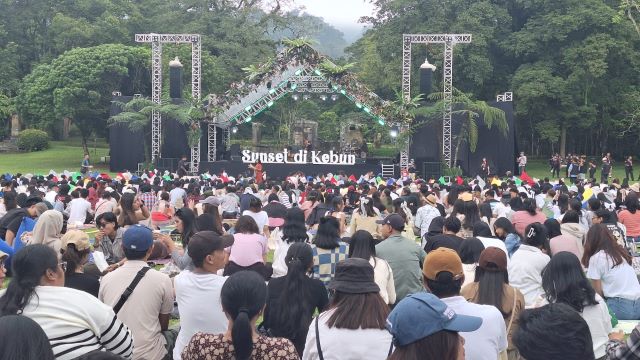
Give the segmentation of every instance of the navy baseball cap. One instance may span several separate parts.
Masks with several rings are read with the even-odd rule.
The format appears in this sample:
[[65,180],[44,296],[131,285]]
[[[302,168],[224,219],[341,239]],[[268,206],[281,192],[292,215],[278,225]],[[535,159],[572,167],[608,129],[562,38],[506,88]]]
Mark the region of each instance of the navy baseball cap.
[[390,214],[382,220],[377,220],[376,223],[382,225],[389,225],[394,229],[399,231],[403,231],[405,226],[405,222],[404,218],[400,215],[396,213],[391,213],[393,214]]
[[137,224],[129,227],[124,233],[122,243],[125,248],[136,251],[147,251],[153,244],[153,233],[151,229],[147,227],[142,225]]
[[426,292],[419,292],[408,296],[398,303],[388,317],[386,328],[392,334],[395,346],[404,346],[417,341],[442,330],[446,330],[458,332],[468,332],[477,330],[482,324],[482,318],[479,317],[457,314],[441,300],[434,295]]

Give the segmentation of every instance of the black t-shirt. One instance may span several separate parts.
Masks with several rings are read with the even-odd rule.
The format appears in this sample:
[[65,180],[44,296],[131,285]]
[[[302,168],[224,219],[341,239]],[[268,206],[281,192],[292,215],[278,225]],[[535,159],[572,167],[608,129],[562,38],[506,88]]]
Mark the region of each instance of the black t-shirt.
[[[268,294],[266,306],[264,314],[263,326],[271,331],[274,336],[279,336],[279,330],[276,325],[271,323],[271,315],[274,304],[278,303],[280,295],[285,289],[286,276],[269,280],[268,289]],[[324,311],[328,304],[328,294],[326,288],[322,282],[317,279],[305,278],[305,285],[308,289],[308,292],[312,301],[310,308],[311,313],[308,319],[311,319],[314,311],[318,308],[318,312]],[[309,323],[307,326],[301,327],[296,339],[290,339],[300,354],[302,354],[305,344]]]
[[0,239],[5,239],[7,230],[11,230],[15,234],[16,234],[22,220],[24,216],[28,216],[28,212],[27,209],[21,208],[13,209],[6,213],[4,217],[0,218]]
[[65,276],[65,287],[67,287],[83,291],[88,293],[98,298],[99,287],[100,285],[99,280],[95,277],[87,274],[81,273],[74,273],[73,275],[69,275]]
[[452,234],[442,234],[429,238],[426,243],[424,249],[427,253],[440,247],[444,247],[452,249],[458,252],[461,245],[464,240],[462,238]]

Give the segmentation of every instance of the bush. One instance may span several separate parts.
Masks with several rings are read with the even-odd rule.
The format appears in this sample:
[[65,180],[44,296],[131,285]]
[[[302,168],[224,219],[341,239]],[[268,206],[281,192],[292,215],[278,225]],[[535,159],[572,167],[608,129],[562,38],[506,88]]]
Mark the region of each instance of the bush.
[[22,131],[21,131],[18,137],[17,145],[20,150],[30,151],[37,151],[47,149],[49,146],[49,137],[47,133],[41,130],[33,129],[27,129]]

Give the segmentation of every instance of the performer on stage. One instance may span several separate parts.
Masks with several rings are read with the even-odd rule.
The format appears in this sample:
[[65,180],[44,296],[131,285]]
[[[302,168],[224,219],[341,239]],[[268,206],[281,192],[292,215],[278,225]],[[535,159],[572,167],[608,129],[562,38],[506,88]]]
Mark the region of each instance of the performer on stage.
[[186,155],[183,155],[179,161],[178,162],[178,166],[177,173],[180,178],[187,175],[188,171],[186,167],[187,159]]
[[634,181],[633,168],[633,161],[632,156],[628,156],[625,162],[625,178],[629,179],[627,180],[630,181]]
[[263,175],[263,166],[260,160],[258,158],[255,165],[249,165],[249,168],[253,170],[254,172],[254,176],[256,184],[260,184],[264,182]]
[[480,174],[481,176],[485,178],[489,176],[491,172],[491,170],[488,162],[486,158],[483,158],[481,163]]

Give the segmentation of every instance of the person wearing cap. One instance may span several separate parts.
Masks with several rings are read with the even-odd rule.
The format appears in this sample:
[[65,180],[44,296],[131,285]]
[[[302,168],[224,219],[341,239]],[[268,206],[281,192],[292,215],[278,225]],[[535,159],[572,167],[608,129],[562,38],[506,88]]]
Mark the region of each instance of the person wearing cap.
[[[520,325],[513,337],[514,343],[520,354],[521,359],[568,360],[595,360],[595,355],[593,349],[593,344],[588,325],[578,312],[568,305],[561,303],[553,303],[539,308],[524,310],[520,318]],[[637,359],[636,355],[631,357],[612,358],[626,360]]]
[[379,294],[380,289],[374,280],[374,270],[367,260],[359,258],[349,258],[337,264],[335,276],[328,288],[334,292],[329,308],[312,321],[309,327],[302,360],[326,359],[386,359],[390,354],[392,343],[392,335],[385,329],[386,319],[390,309]]
[[403,218],[398,214],[390,214],[383,220],[377,221],[380,225],[380,232],[385,240],[376,245],[376,254],[390,265],[393,273],[397,299],[401,300],[409,294],[415,293],[423,290],[420,270],[426,254],[424,250],[413,241],[403,237],[401,234],[404,230],[405,222]]
[[196,219],[196,226],[198,230],[203,231],[212,231],[220,235],[224,235],[225,231],[223,227],[222,220],[219,210],[220,199],[213,196],[209,196],[200,202],[202,206],[202,212]]
[[475,274],[475,281],[465,286],[461,290],[461,294],[466,300],[476,304],[493,305],[501,312],[507,328],[508,344],[508,359],[518,359],[517,351],[512,343],[512,335],[518,327],[518,318],[525,306],[524,296],[519,290],[509,285],[507,266],[507,256],[503,251],[495,247],[489,247],[481,252]]
[[65,270],[67,263],[59,261],[53,248],[40,244],[23,247],[17,252],[12,261],[13,276],[7,289],[0,294],[0,316],[15,315],[26,316],[37,322],[46,334],[57,360],[72,360],[95,350],[107,351],[130,360],[132,354],[132,335],[128,328],[118,318],[111,307],[85,292],[63,286],[65,281]]
[[415,228],[421,230],[419,231],[421,238],[428,232],[431,221],[435,218],[441,215],[440,211],[436,208],[437,200],[436,196],[432,194],[428,194],[424,199],[424,205],[417,210],[415,219],[414,220],[414,224]]
[[458,332],[469,332],[478,330],[482,324],[482,318],[458,314],[434,295],[426,292],[412,294],[400,301],[390,314],[387,320],[387,328],[393,337],[394,348],[393,353],[388,359],[393,360],[465,360],[464,337],[460,336]]
[[35,219],[48,209],[48,208],[41,198],[36,196],[32,196],[27,199],[24,207],[14,209],[8,212],[0,220],[0,239],[4,240],[8,246],[13,247],[16,234],[17,234],[24,217],[28,217]]
[[226,333],[228,322],[224,314],[220,300],[221,290],[227,278],[217,274],[225,265],[226,256],[224,249],[233,245],[233,235],[222,236],[212,231],[200,231],[192,236],[188,245],[188,251],[194,263],[194,269],[180,272],[174,279],[176,301],[180,310],[180,329],[173,352],[173,360],[180,360],[182,351],[193,335],[197,332],[204,332],[214,334]]
[[84,266],[88,261],[91,251],[91,247],[88,235],[84,232],[80,230],[68,230],[62,237],[62,245],[60,250],[62,254],[61,261],[66,262],[65,279],[64,286],[86,292],[97,298],[98,296],[100,283],[97,277],[89,275],[84,273]]
[[467,360],[493,360],[498,359],[499,354],[507,349],[508,344],[505,321],[502,314],[495,306],[476,304],[467,301],[460,293],[464,278],[464,273],[461,259],[455,251],[447,248],[438,248],[427,255],[424,262],[422,271],[423,275],[424,287],[433,294],[439,298],[458,314],[482,317],[482,324],[480,328],[474,331],[461,334],[465,339],[465,351]]
[[[172,282],[169,276],[153,269],[148,269],[118,313],[118,317],[131,330],[134,340],[134,350],[133,359],[140,360],[160,360],[172,354],[172,346],[166,347],[175,337],[176,333],[169,330],[169,321],[173,306],[174,299]],[[122,241],[123,251],[127,260],[123,265],[103,277],[100,285],[99,299],[106,304],[113,307],[117,304],[121,296],[142,268],[148,267],[147,261],[153,250],[153,234],[150,228],[140,225],[133,225],[126,229]]]

